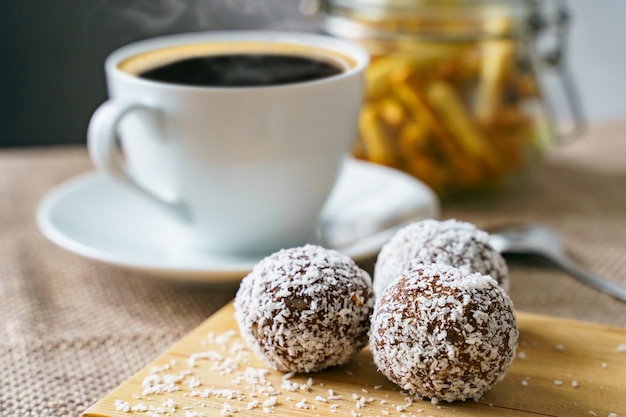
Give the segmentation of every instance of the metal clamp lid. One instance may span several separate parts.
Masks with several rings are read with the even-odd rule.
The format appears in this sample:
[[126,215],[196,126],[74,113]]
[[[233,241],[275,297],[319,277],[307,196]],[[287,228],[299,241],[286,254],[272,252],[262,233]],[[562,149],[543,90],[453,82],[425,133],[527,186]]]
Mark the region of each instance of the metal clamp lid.
[[[587,124],[584,110],[571,72],[566,60],[567,42],[572,17],[563,0],[554,0],[550,2],[542,1],[530,1],[532,9],[528,19],[528,26],[529,36],[536,41],[531,44],[535,49],[535,55],[538,61],[539,69],[536,73],[542,90],[547,92],[550,88],[549,74],[554,75],[554,84],[555,88],[549,91],[553,94],[546,94],[547,108],[553,120],[557,120],[558,109],[565,109],[566,126],[561,123],[559,127],[554,128],[554,134],[559,142],[564,142],[580,136],[585,132]],[[545,67],[546,71],[540,71]]]

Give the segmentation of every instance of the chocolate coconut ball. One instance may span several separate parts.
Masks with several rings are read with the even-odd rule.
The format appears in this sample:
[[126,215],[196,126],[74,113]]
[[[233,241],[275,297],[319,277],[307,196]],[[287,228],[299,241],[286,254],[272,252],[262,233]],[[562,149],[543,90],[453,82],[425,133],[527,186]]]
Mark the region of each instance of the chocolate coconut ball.
[[449,401],[477,399],[496,382],[502,379],[515,355],[519,332],[511,301],[503,289],[490,277],[443,265],[432,264],[418,266],[402,275],[385,289],[377,301],[372,319],[370,345],[374,360],[380,371],[403,389],[414,395],[426,398]]
[[469,271],[492,276],[505,291],[509,291],[509,276],[506,262],[499,252],[492,248],[488,242],[489,237],[488,233],[478,229],[472,224],[455,220],[440,221],[428,219],[410,224],[399,230],[381,250],[377,258],[374,273],[374,293],[378,297],[389,284],[406,270],[418,264],[425,264],[438,263],[465,269]]
[[367,344],[370,319],[374,302],[370,275],[356,265],[352,259],[335,251],[312,245],[278,251],[260,261],[243,280],[235,298],[235,317],[245,342],[273,369],[286,372],[311,372],[346,363]]

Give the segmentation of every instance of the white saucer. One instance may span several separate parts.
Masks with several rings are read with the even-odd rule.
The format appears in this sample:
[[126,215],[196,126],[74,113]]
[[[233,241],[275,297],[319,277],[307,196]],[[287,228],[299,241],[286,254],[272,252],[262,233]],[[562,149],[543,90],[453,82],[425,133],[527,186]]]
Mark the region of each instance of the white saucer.
[[[91,172],[72,179],[54,189],[45,196],[37,209],[37,222],[44,235],[59,246],[83,256],[110,264],[175,279],[211,282],[239,280],[259,261],[260,257],[240,256],[226,256],[202,252],[173,250],[159,234],[157,224],[170,221],[163,212],[140,196],[101,173]],[[312,242],[336,249],[358,261],[375,255],[397,228],[411,221],[437,217],[439,213],[439,202],[430,188],[412,177],[393,169],[366,162],[348,159],[343,172],[323,211],[320,236]]]

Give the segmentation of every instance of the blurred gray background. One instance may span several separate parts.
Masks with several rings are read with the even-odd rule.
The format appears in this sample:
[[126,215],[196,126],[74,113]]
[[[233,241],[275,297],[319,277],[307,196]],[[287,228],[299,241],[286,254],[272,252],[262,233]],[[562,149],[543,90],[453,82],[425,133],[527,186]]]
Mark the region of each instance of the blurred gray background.
[[[108,53],[120,46],[133,41],[164,34],[203,30],[236,29],[277,29],[317,31],[313,18],[300,13],[300,0],[0,0],[0,146],[26,146],[85,142],[86,127],[90,116],[98,105],[107,98],[102,64]],[[574,73],[588,118],[593,121],[626,117],[626,0],[568,0],[574,20],[570,37],[569,62]]]

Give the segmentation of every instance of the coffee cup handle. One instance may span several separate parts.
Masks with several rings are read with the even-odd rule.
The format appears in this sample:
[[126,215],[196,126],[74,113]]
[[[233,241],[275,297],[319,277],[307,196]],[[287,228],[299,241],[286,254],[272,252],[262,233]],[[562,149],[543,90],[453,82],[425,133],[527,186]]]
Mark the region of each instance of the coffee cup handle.
[[92,116],[87,130],[87,142],[90,158],[98,169],[105,172],[114,178],[168,211],[180,219],[188,221],[189,215],[183,203],[177,201],[172,202],[164,200],[139,184],[132,176],[128,174],[122,151],[118,143],[117,127],[119,123],[126,114],[139,110],[154,112],[158,110],[140,103],[134,102],[122,102],[114,100],[108,100],[99,106]]

